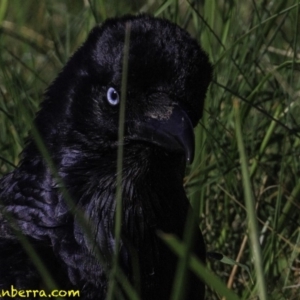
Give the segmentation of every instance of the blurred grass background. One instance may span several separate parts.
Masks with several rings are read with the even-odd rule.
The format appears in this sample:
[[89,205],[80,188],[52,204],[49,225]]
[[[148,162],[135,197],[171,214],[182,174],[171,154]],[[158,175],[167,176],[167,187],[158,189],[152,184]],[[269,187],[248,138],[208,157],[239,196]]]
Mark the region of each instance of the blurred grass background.
[[[253,280],[253,284],[248,273],[243,269],[213,261],[208,261],[208,267],[231,289],[242,299],[300,299],[300,233],[299,228],[300,216],[300,76],[300,22],[299,17],[300,1],[284,0],[271,1],[267,0],[227,0],[186,1],[174,0],[118,0],[105,1],[73,0],[0,0],[0,177],[15,168],[19,161],[19,156],[31,126],[26,113],[33,117],[43,97],[43,92],[55,77],[70,56],[85,39],[90,29],[107,18],[130,13],[146,12],[170,19],[189,31],[208,53],[214,66],[214,79],[207,95],[204,116],[195,132],[197,148],[195,161],[188,169],[184,184],[191,202],[201,219],[201,227],[209,251],[219,252],[249,267]],[[224,299],[218,290],[208,288],[207,299]],[[264,281],[266,294],[262,290]]]

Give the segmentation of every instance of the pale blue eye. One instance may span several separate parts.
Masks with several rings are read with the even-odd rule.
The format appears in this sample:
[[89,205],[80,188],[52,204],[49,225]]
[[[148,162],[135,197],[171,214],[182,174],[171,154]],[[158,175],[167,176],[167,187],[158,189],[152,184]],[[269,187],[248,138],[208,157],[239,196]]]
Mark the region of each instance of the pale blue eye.
[[112,87],[110,87],[107,91],[107,101],[113,106],[117,105],[118,104],[120,100],[118,92]]

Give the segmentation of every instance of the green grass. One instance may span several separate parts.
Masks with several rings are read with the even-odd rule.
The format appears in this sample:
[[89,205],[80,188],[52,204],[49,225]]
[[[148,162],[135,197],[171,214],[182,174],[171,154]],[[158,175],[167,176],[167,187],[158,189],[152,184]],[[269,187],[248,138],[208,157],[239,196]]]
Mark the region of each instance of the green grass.
[[[0,0],[0,176],[14,169],[31,127],[31,121],[41,102],[44,91],[76,48],[83,42],[92,27],[106,18],[127,13],[147,12],[172,20],[188,30],[201,44],[208,53],[214,66],[214,78],[207,95],[204,116],[196,130],[196,156],[193,165],[188,168],[184,183],[190,200],[200,219],[208,250],[218,252],[249,266],[253,284],[246,270],[210,260],[206,274],[196,262],[192,267],[196,274],[205,274],[208,285],[207,299],[221,299],[227,292],[223,285],[228,285],[238,299],[300,299],[300,265],[299,261],[300,241],[299,221],[300,205],[300,87],[299,20],[300,2],[291,0],[263,1],[231,1],[217,0],[197,1],[141,1],[70,1]],[[185,256],[187,247],[172,237],[161,235],[182,258],[181,265],[183,269],[191,263]],[[173,294],[175,299],[180,299],[179,291]],[[185,241],[190,240],[187,234]],[[230,300],[233,296],[226,296]]]

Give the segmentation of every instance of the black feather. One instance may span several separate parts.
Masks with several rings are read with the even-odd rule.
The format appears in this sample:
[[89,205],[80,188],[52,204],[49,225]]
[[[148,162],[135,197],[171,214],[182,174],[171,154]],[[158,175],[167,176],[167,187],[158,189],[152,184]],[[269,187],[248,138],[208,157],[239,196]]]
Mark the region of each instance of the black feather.
[[[60,287],[64,289],[72,288],[81,290],[81,299],[105,299],[108,284],[106,270],[110,268],[114,247],[114,228],[119,105],[110,105],[107,98],[107,90],[112,87],[120,95],[122,75],[122,63],[126,23],[131,25],[128,72],[122,189],[123,209],[122,238],[120,252],[120,265],[131,282],[140,282],[141,299],[169,299],[175,272],[177,258],[157,236],[157,229],[182,237],[189,206],[183,186],[183,178],[188,148],[193,148],[192,127],[197,124],[202,114],[205,93],[211,80],[212,69],[207,57],[198,44],[188,33],[169,21],[145,15],[108,19],[103,25],[94,28],[86,41],[72,57],[46,92],[44,101],[35,121],[35,125],[53,161],[61,182],[55,178],[33,139],[30,139],[22,154],[22,161],[16,170],[0,180],[0,193],[2,212],[0,220],[0,289],[9,289],[11,285],[18,289],[39,289],[42,283],[41,277],[20,243],[11,224],[28,238]],[[190,273],[185,299],[204,299],[204,285]],[[192,250],[205,262],[205,248],[202,236],[199,230]],[[89,240],[76,212],[82,213],[89,221],[94,241]],[[63,195],[61,181],[75,205],[73,211]],[[106,261],[99,262],[95,253],[97,247]],[[139,279],[132,270],[138,265]]]

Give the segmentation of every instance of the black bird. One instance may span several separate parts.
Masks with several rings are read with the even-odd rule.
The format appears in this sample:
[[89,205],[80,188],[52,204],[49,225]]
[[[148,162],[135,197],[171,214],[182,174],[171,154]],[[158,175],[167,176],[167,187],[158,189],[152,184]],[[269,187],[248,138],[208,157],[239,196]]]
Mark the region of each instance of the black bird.
[[[121,268],[131,283],[139,282],[140,299],[169,299],[176,270],[177,258],[158,236],[158,231],[174,234],[182,238],[189,206],[183,186],[183,180],[186,162],[192,162],[194,149],[193,127],[197,125],[202,114],[205,95],[212,76],[212,69],[207,56],[196,41],[184,30],[169,21],[145,15],[109,19],[92,30],[86,41],[75,53],[45,93],[45,98],[35,120],[35,126],[50,156],[59,177],[57,178],[34,138],[29,138],[18,168],[1,179],[0,184],[1,213],[0,218],[0,289],[10,289],[11,285],[16,289],[39,289],[44,286],[40,274],[20,242],[21,235],[28,239],[60,288],[81,290],[81,299],[105,299],[108,288],[108,275],[114,250],[116,173],[119,119],[124,45],[126,28],[130,29],[126,99],[126,105],[122,191],[122,223],[119,256]],[[204,286],[193,274],[189,274],[186,291],[186,299],[204,299]],[[193,251],[205,262],[205,247],[201,233],[197,230]],[[92,241],[89,237],[80,220],[82,215],[89,221]],[[117,299],[127,298],[120,287]],[[104,259],[100,263],[96,254],[98,250]],[[70,206],[67,193],[75,205]]]

